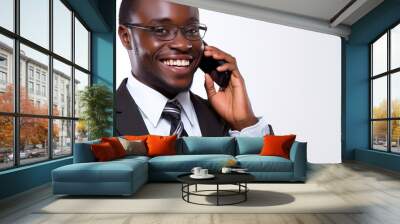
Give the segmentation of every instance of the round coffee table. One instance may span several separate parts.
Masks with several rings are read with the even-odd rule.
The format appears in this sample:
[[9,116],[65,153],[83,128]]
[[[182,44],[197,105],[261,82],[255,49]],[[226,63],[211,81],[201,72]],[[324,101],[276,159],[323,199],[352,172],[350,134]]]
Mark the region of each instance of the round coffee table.
[[[255,180],[255,177],[253,175],[246,173],[231,173],[225,174],[219,173],[213,174],[215,177],[211,179],[194,179],[190,177],[191,173],[186,174],[178,175],[177,180],[182,183],[181,192],[182,190],[182,199],[187,202],[190,203],[202,205],[217,205],[217,206],[238,204],[247,200],[247,193],[249,190],[246,184]],[[197,203],[190,200],[190,196],[216,197],[216,204],[207,204]],[[231,197],[234,196],[240,196],[239,200],[229,203],[220,203],[221,197]],[[198,190],[196,185],[216,185],[216,190]],[[237,190],[228,190],[220,189],[220,185],[234,185],[238,186]],[[190,191],[190,186],[195,185],[195,191]],[[206,194],[204,193],[215,192],[215,194]]]

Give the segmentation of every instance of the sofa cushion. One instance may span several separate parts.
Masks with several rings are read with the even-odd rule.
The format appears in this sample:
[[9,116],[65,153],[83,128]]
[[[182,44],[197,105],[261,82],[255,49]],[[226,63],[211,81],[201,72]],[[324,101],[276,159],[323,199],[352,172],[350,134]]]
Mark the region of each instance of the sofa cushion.
[[121,158],[126,156],[126,152],[123,146],[119,140],[118,137],[104,137],[102,139],[101,137],[102,144],[103,142],[107,142],[111,145],[114,150],[115,154],[117,158]]
[[175,155],[176,153],[176,141],[177,137],[176,135],[168,136],[149,135],[146,141],[148,149],[148,156],[152,157],[156,156],[171,155]]
[[116,154],[116,153],[111,144],[107,142],[103,142],[98,144],[93,144],[91,145],[91,149],[97,161],[101,161],[100,162],[113,160],[119,158]]
[[293,143],[295,141],[296,135],[273,136],[272,136],[268,135],[264,136],[264,144],[262,149],[261,150],[260,155],[265,156],[278,156],[290,159],[290,150]]
[[236,143],[237,141],[236,148],[236,155],[251,154],[258,154],[260,153],[264,143],[263,138],[264,137],[236,137]]
[[147,151],[146,144],[144,141],[140,140],[128,140],[121,137],[118,137],[118,139],[122,145],[125,151],[127,156],[130,155],[139,155],[143,156],[147,155]]
[[182,146],[180,154],[192,155],[205,154],[218,154],[235,155],[235,142],[233,137],[199,137],[194,136],[190,137],[182,137]]
[[191,172],[192,167],[202,167],[208,169],[212,172],[218,171],[226,164],[229,159],[236,159],[230,155],[221,155],[209,154],[207,155],[184,155],[164,156],[154,157],[149,160],[149,170],[153,172],[156,171],[160,171],[167,172],[171,171],[178,172]]
[[136,163],[135,160],[137,161],[148,162],[148,160],[151,158],[146,156],[131,155],[130,156],[126,156],[126,157],[111,161],[114,162],[121,162],[132,163]]
[[148,136],[149,135],[141,135],[137,136],[131,135],[126,135],[121,137],[123,137],[123,138],[128,140],[131,141],[137,140],[146,141],[146,140]]
[[[53,175],[53,181],[64,182],[127,182],[132,181],[132,176],[134,172],[142,172],[148,169],[144,169],[145,166],[147,166],[146,162],[139,159],[124,159],[118,160],[104,162],[79,163],[67,165],[56,169],[52,171]],[[147,173],[143,173],[143,175],[147,176]]]
[[274,156],[270,156],[250,155],[239,155],[235,157],[238,161],[241,168],[247,168],[249,172],[292,172],[293,170],[293,164],[291,160],[286,159],[282,157]]

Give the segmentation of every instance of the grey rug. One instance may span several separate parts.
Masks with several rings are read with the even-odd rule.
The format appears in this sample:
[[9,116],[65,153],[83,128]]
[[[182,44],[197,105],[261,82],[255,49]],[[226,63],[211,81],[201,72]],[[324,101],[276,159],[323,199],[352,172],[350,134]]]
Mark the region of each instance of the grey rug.
[[[66,196],[58,197],[53,201],[37,210],[35,213],[46,213],[63,214],[67,213],[80,214],[92,214],[105,213],[109,214],[142,213],[360,213],[359,205],[344,200],[321,186],[314,184],[271,183],[249,184],[248,201],[236,205],[220,206],[209,206],[190,204],[182,200],[181,195],[181,185],[177,183],[151,183],[145,185],[134,195],[130,197],[78,197]],[[212,204],[216,202],[215,197],[211,196],[205,197],[194,196],[190,199],[195,202]],[[198,190],[206,190],[215,189],[214,185],[201,185]],[[240,198],[232,197],[225,197],[222,202],[227,203]],[[224,186],[224,189],[230,189],[235,186]]]

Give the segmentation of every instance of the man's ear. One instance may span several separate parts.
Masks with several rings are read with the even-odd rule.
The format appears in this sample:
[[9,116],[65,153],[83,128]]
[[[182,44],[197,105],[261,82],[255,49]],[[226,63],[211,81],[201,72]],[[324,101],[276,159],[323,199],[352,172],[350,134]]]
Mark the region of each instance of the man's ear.
[[126,49],[131,50],[132,50],[132,47],[133,43],[131,43],[130,31],[127,27],[120,25],[118,28],[118,34],[122,44]]

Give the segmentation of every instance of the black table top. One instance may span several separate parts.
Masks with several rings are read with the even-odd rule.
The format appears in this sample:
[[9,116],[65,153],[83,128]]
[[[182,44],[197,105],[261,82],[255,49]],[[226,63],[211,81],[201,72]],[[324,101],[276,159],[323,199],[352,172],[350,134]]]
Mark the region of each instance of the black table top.
[[189,176],[193,173],[188,173],[186,174],[178,175],[177,180],[183,183],[190,184],[227,184],[246,183],[251,182],[255,180],[254,176],[248,173],[225,173],[227,174],[219,173],[211,173],[216,177],[209,179],[194,179]]

